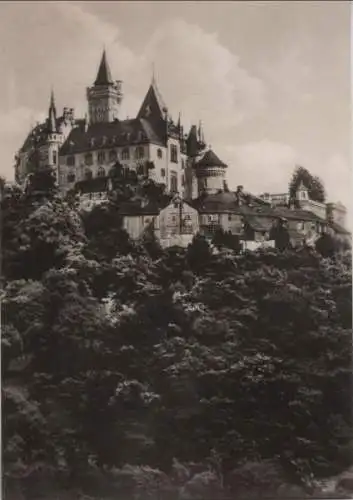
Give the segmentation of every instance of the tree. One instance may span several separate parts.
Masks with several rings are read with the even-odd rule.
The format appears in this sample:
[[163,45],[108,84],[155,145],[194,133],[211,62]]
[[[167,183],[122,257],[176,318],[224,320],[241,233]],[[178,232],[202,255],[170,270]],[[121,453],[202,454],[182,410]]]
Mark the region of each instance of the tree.
[[241,247],[240,239],[238,235],[233,235],[230,231],[226,232],[221,228],[216,231],[212,240],[212,243],[219,249],[223,247],[228,248],[235,251],[236,253],[240,253]]
[[289,191],[290,199],[295,199],[296,191],[301,182],[307,187],[309,196],[312,200],[324,203],[326,198],[325,191],[324,187],[321,180],[316,176],[312,176],[308,170],[302,166],[298,166],[295,170],[289,185]]
[[91,211],[82,215],[85,232],[88,241],[84,251],[86,255],[99,261],[110,261],[118,254],[127,254],[133,252],[134,246],[130,240],[128,235],[122,226],[122,219],[119,213],[119,205],[115,203],[111,202],[104,205],[94,207]]
[[287,221],[283,219],[278,219],[275,223],[271,229],[270,234],[270,239],[275,241],[275,246],[278,250],[283,251],[291,247],[289,231],[288,233]]
[[209,265],[212,257],[212,252],[208,243],[204,236],[197,234],[193,239],[187,250],[187,259],[191,268],[196,272],[201,271],[202,268]]

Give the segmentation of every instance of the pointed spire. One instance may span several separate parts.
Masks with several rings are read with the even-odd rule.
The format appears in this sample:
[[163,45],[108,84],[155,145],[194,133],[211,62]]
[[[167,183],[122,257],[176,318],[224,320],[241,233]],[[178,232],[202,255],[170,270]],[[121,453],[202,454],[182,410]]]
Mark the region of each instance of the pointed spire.
[[204,136],[202,124],[202,123],[201,119],[199,122],[198,133],[198,138],[199,142],[204,143]]
[[50,99],[50,103],[48,115],[48,131],[49,133],[53,133],[57,131],[56,120],[56,109],[55,105],[54,92],[52,87],[51,92]]
[[51,88],[50,104],[50,108],[51,107],[55,109],[55,104],[54,91],[52,86]]
[[109,65],[107,61],[105,48],[104,47],[101,60],[96,79],[94,83],[95,86],[104,85],[109,85],[113,84],[113,82]]
[[151,84],[154,85],[156,84],[155,73],[155,65],[153,61],[152,66],[152,73]]
[[181,112],[179,112],[178,121],[177,125],[180,130],[181,124]]

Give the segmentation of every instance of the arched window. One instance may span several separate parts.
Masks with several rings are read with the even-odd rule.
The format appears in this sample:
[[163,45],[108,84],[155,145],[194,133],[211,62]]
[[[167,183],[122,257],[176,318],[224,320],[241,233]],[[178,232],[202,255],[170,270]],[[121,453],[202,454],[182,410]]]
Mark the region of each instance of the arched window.
[[135,158],[138,159],[142,159],[144,156],[144,150],[143,146],[138,146],[135,151]]
[[130,155],[129,148],[124,148],[122,151],[122,160],[128,160],[130,159]]
[[115,161],[117,158],[117,151],[115,150],[111,150],[109,153],[109,161]]
[[86,169],[85,171],[84,178],[85,176],[85,180],[89,180],[92,179],[93,175],[91,170],[90,169]]
[[75,164],[75,156],[68,156],[67,159],[67,165],[70,166],[74,166]]
[[75,172],[71,171],[67,174],[67,181],[68,183],[72,183],[75,182]]
[[105,174],[105,170],[104,168],[100,166],[98,169],[97,173],[97,177],[103,177],[107,174]]
[[99,152],[98,153],[98,163],[102,164],[103,163],[105,162],[105,151],[101,151]]
[[91,165],[93,164],[93,160],[92,153],[87,153],[84,158],[85,164],[87,165]]
[[157,151],[157,156],[160,160],[163,156],[163,154],[162,149],[158,148]]

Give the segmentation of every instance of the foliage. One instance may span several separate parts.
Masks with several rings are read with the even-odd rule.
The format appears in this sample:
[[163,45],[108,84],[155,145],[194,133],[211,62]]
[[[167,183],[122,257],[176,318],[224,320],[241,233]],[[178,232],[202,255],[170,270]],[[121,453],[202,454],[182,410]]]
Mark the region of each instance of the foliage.
[[238,235],[234,235],[230,232],[225,232],[221,227],[214,235],[212,242],[219,250],[223,247],[228,248],[235,251],[236,253],[240,253],[241,247],[240,239]]
[[151,239],[134,245],[123,234],[114,202],[81,217],[73,207],[55,195],[38,198],[5,186],[2,202],[4,235],[2,318],[3,471],[6,480],[32,477],[39,468],[49,477],[65,476],[66,485],[83,485],[87,479],[87,492],[100,491],[97,497],[126,495],[130,498],[220,498],[232,494],[245,497],[250,483],[253,496],[265,492],[285,498],[303,491],[308,495],[314,478],[328,478],[352,465],[351,392],[351,333],[352,316],[351,265],[349,253],[323,257],[315,250],[282,248],[240,254],[222,246],[214,254],[206,240],[198,234],[188,249],[172,248],[163,251]]
[[326,196],[324,187],[321,180],[316,176],[312,176],[308,170],[302,166],[298,166],[295,170],[289,185],[289,191],[290,199],[295,199],[296,190],[302,181],[303,185],[308,189],[309,198],[314,201],[321,202],[325,202]]

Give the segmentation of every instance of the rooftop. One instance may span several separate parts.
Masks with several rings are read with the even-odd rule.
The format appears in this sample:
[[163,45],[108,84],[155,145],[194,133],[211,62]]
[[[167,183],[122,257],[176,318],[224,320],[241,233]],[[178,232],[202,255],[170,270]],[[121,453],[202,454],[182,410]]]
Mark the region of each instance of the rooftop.
[[196,163],[195,167],[223,167],[223,168],[227,167],[227,165],[219,159],[212,149],[209,149],[200,160]]

